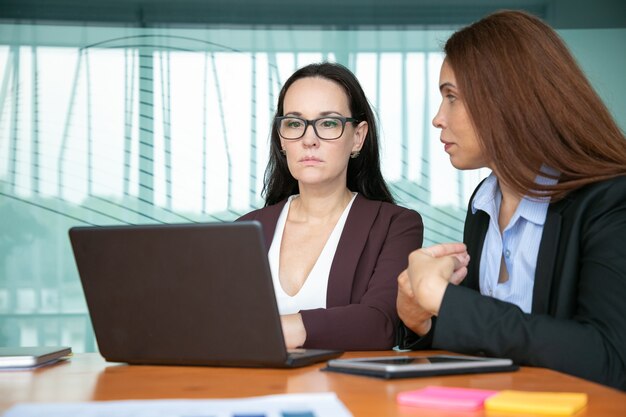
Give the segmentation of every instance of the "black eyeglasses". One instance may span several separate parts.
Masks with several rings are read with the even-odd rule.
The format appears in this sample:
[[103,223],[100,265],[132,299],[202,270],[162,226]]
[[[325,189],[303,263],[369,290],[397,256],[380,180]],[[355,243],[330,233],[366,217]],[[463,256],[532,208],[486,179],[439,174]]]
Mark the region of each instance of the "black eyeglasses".
[[325,117],[312,120],[307,120],[302,118],[290,116],[275,117],[279,134],[283,139],[290,140],[296,140],[303,137],[308,126],[312,125],[315,133],[321,140],[335,140],[342,136],[344,132],[346,122],[358,122],[358,120],[350,117],[339,117],[337,116]]

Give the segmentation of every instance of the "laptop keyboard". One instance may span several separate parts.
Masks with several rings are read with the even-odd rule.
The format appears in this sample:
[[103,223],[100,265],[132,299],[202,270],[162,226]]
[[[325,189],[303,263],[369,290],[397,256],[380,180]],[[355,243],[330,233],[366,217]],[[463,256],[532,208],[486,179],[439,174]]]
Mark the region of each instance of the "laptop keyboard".
[[288,349],[287,352],[290,357],[295,358],[306,356],[308,351],[307,349],[300,348],[296,348],[294,349]]

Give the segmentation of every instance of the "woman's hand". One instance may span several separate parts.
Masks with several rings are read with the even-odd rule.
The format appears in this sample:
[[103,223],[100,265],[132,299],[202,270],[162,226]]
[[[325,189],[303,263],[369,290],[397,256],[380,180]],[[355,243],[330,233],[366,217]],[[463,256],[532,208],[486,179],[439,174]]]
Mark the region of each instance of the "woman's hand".
[[431,328],[431,317],[438,314],[445,291],[449,283],[456,285],[464,279],[467,273],[467,267],[469,260],[465,245],[461,243],[447,243],[420,249],[411,253],[409,257],[409,265],[407,270],[403,271],[398,278],[399,287],[397,301],[398,313],[404,324],[417,334],[423,337]]
[[281,317],[281,321],[284,338],[287,349],[291,349],[301,347],[306,340],[306,330],[303,323],[301,314],[297,313],[296,314],[282,315]]
[[398,293],[396,305],[399,317],[407,327],[420,336],[427,334],[431,327],[432,322],[431,319],[432,315],[424,309],[415,301],[407,270],[405,270],[398,276]]
[[414,300],[424,309],[433,315],[438,314],[445,291],[449,283],[456,285],[464,279],[467,273],[467,267],[469,260],[465,245],[461,243],[447,243],[420,249],[411,253],[409,257],[409,265],[407,269],[410,282],[414,295]]

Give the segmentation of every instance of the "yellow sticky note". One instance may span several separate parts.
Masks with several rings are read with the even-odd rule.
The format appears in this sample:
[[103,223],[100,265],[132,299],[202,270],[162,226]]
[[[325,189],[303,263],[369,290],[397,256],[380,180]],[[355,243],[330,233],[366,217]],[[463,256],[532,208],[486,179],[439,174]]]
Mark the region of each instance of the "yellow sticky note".
[[570,415],[575,413],[586,405],[587,401],[587,394],[583,393],[557,392],[529,392],[521,391],[505,390],[487,399],[484,404],[485,410],[512,412],[519,412],[554,415]]

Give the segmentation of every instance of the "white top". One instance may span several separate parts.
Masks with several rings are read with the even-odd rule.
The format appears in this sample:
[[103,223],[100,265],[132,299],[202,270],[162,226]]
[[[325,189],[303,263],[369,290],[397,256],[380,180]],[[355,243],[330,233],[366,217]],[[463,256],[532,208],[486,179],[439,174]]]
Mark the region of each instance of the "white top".
[[280,249],[285,225],[291,202],[298,195],[290,196],[278,219],[274,236],[268,254],[269,262],[280,315],[293,314],[303,310],[322,308],[326,308],[326,298],[329,275],[333,259],[348,215],[357,193],[353,193],[353,196],[337,222],[317,260],[300,290],[293,296],[288,295],[283,289],[279,279]]

